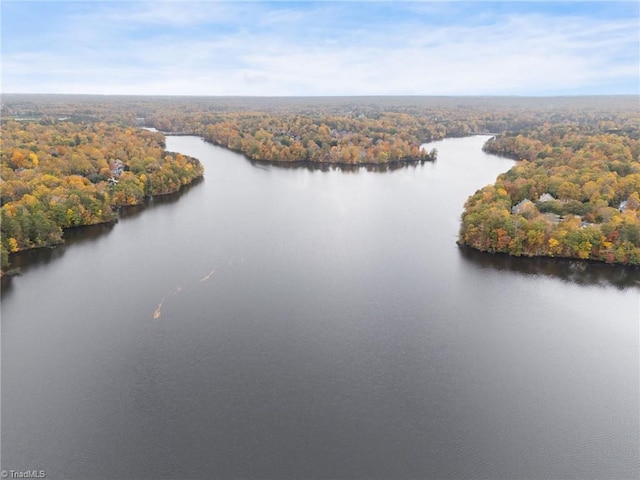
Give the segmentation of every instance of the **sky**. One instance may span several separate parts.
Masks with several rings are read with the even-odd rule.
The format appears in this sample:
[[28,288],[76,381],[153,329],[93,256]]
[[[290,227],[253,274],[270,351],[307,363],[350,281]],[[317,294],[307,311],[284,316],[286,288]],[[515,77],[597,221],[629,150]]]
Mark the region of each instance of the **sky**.
[[93,0],[60,1],[4,0],[0,2],[1,28],[1,93],[75,93],[80,94],[293,96],[360,95],[508,95],[531,96],[562,95],[640,94],[640,1],[579,2],[525,1],[416,1],[286,1],[127,1]]

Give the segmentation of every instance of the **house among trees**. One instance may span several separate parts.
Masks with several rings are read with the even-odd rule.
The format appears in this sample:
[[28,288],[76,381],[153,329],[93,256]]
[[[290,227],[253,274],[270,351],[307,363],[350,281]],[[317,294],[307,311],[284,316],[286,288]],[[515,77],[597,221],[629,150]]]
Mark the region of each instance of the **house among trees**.
[[550,212],[542,214],[550,223],[554,224],[554,225],[559,223],[563,219],[560,215]]
[[538,202],[541,203],[552,201],[556,200],[555,199],[552,195],[548,193],[543,193],[539,198]]
[[522,214],[528,211],[530,211],[534,208],[534,204],[530,200],[525,198],[520,202],[514,206],[512,208],[512,213],[515,214]]
[[111,169],[112,177],[115,179],[119,178],[122,173],[126,170],[127,170],[127,166],[119,159],[117,159],[113,162],[113,166]]

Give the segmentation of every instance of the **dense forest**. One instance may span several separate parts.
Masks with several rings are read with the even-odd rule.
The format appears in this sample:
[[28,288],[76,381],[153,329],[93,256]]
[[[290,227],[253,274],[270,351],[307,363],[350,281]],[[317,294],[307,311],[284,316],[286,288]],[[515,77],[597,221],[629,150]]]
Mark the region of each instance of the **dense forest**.
[[2,109],[2,175],[1,182],[3,267],[8,253],[61,242],[64,228],[114,220],[114,208],[139,203],[146,196],[172,192],[203,174],[198,161],[164,151],[163,134],[139,129],[152,126],[162,132],[198,135],[215,144],[243,153],[248,158],[255,161],[347,165],[383,165],[436,160],[436,150],[426,151],[421,144],[439,139],[487,132],[497,136],[484,147],[489,152],[510,157],[518,161],[511,170],[469,198],[463,214],[459,242],[481,250],[515,255],[576,257],[618,263],[639,263],[640,236],[638,214],[640,116],[635,98],[629,96],[526,98],[496,97],[356,97],[282,98],[202,97],[106,97],[54,95],[4,95]]
[[600,133],[574,125],[545,125],[514,135],[501,135],[489,141],[485,146],[485,151],[520,159],[516,165],[507,172],[499,176],[495,184],[484,187],[469,198],[465,206],[460,233],[460,242],[483,251],[508,253],[517,256],[555,256],[597,260],[611,263],[640,264],[640,139],[622,134],[617,128],[602,128]]
[[384,113],[377,117],[330,116],[314,117],[298,115],[281,115],[277,116],[261,113],[219,116],[215,121],[201,126],[197,131],[208,141],[242,153],[252,160],[279,162],[312,162],[350,165],[400,163],[436,160],[437,152],[434,148],[429,151],[419,147],[423,142],[432,140],[434,136],[426,123],[415,117],[401,113]]
[[0,185],[2,270],[8,267],[8,254],[26,249],[54,245],[63,241],[63,229],[113,221],[116,217],[114,209],[124,206],[140,204],[145,197],[171,193],[203,174],[203,169],[198,160],[164,151],[164,135],[136,128],[128,128],[106,123],[81,123],[48,119],[37,121],[3,120],[0,156],[2,181]]

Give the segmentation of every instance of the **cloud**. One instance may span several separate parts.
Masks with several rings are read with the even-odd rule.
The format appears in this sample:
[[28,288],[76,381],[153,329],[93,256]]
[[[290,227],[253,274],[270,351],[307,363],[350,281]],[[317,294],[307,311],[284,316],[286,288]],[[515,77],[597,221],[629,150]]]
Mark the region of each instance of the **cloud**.
[[[2,56],[4,92],[34,92],[225,95],[383,95],[387,94],[438,95],[517,95],[605,93],[638,93],[638,7],[610,15],[590,14],[583,7],[558,13],[552,8],[483,4],[474,9],[454,3],[423,4],[353,3],[306,3],[140,2],[132,4],[105,3],[91,9],[84,3],[60,11],[47,29],[45,24],[36,45],[14,29]],[[3,16],[3,23],[13,21],[11,11]]]

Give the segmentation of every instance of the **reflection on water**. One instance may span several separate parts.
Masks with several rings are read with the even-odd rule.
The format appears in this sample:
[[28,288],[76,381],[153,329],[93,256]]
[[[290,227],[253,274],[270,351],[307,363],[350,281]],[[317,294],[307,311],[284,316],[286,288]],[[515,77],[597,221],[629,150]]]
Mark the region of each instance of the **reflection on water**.
[[320,171],[324,172],[337,171],[348,173],[356,173],[361,171],[374,172],[389,172],[404,169],[414,168],[426,164],[434,163],[434,161],[424,160],[420,160],[396,162],[392,162],[384,164],[372,164],[368,163],[357,165],[329,163],[313,162],[306,161],[296,162],[258,161],[247,159],[254,167],[264,169],[269,166],[287,169],[305,169],[309,171]]
[[587,286],[614,286],[620,289],[624,289],[633,287],[640,288],[640,267],[634,266],[610,265],[600,262],[593,262],[570,259],[541,257],[530,258],[526,257],[515,257],[504,254],[492,254],[476,250],[466,246],[459,246],[461,256],[471,264],[483,269],[494,269],[528,275],[545,276],[560,278],[561,280]]
[[142,204],[120,208],[118,212],[118,218],[122,220],[126,220],[134,218],[138,216],[146,210],[164,205],[168,205],[176,203],[180,198],[186,194],[192,189],[204,182],[204,178],[202,177],[196,179],[190,184],[183,186],[178,192],[162,195],[157,195],[152,197],[146,198]]
[[[81,227],[72,228],[65,230],[64,235],[65,245],[72,245],[81,242],[90,242],[98,240],[102,236],[111,232],[116,224],[118,222],[112,222],[110,223],[100,224]],[[42,249],[46,251],[51,249]]]
[[[80,243],[89,243],[94,242],[112,231],[116,222],[107,223],[67,229],[64,233],[64,237],[65,243],[57,246],[40,248],[24,251],[9,255],[10,266],[12,270],[16,270],[20,272],[34,265],[46,265],[53,261],[62,257],[68,247]],[[2,282],[3,294],[5,288],[10,284],[11,276],[2,277]]]
[[[106,235],[111,233],[119,220],[126,221],[137,217],[146,211],[166,205],[170,205],[175,203],[192,189],[201,184],[205,179],[199,178],[190,184],[182,187],[178,192],[164,195],[160,195],[145,199],[142,204],[133,206],[123,207],[118,210],[118,218],[115,222],[70,228],[64,231],[64,243],[58,246],[33,249],[9,255],[10,272],[18,275],[32,266],[39,265],[46,265],[62,257],[68,248],[79,243],[87,244],[98,240]],[[3,294],[7,294],[10,290],[12,275],[4,275],[0,282]]]

